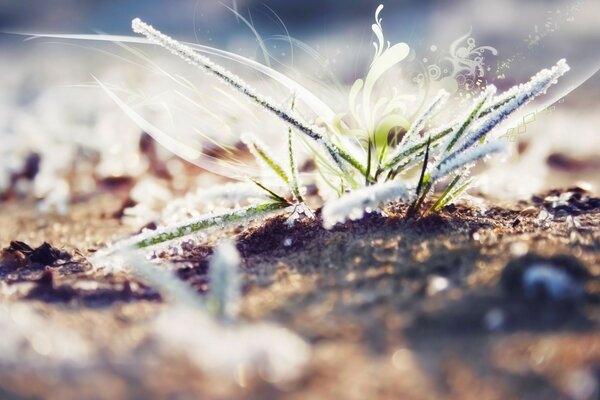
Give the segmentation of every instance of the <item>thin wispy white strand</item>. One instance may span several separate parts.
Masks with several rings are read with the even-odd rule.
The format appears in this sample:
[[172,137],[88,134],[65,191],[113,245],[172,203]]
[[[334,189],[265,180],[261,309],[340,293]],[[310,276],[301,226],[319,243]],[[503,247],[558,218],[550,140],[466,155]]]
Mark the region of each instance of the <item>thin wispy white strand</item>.
[[413,190],[409,191],[405,185],[397,181],[387,181],[389,182],[379,183],[348,193],[337,199],[327,202],[322,209],[323,226],[327,229],[332,228],[335,224],[349,220],[354,220],[359,219],[364,215],[365,211],[373,210],[383,203],[398,200],[410,200],[413,196]]
[[209,293],[208,305],[214,316],[221,320],[228,321],[234,321],[237,317],[241,295],[241,279],[239,269],[240,269],[241,259],[234,242],[230,240],[223,240],[215,249],[209,263],[209,282],[210,286]]
[[447,157],[451,158],[461,153],[477,142],[511,114],[525,105],[539,95],[545,93],[563,75],[570,69],[565,60],[561,59],[555,66],[550,69],[543,69],[531,78],[529,82],[519,85],[513,97],[488,115],[478,124],[469,130],[462,145],[452,154]]
[[436,168],[432,172],[429,182],[434,183],[440,179],[444,178],[458,169],[469,165],[491,154],[503,151],[506,147],[506,144],[497,140],[495,141],[483,144],[462,152],[454,157],[444,161]]
[[142,34],[150,41],[166,49],[174,55],[194,66],[203,69],[219,78],[220,80],[229,85],[256,103],[277,116],[285,122],[291,125],[325,147],[338,166],[343,167],[344,154],[340,149],[336,147],[325,138],[322,129],[308,124],[300,117],[292,111],[288,111],[277,105],[275,101],[265,96],[261,95],[252,87],[239,77],[226,69],[214,63],[207,57],[195,52],[192,48],[181,43],[157,30],[150,25],[143,22],[137,17],[132,22],[132,28],[135,33]]

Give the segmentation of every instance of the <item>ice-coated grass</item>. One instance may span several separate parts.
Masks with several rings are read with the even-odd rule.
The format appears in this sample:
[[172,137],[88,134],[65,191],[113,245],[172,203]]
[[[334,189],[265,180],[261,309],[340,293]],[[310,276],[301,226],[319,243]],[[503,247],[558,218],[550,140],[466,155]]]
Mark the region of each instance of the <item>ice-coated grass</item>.
[[[504,149],[498,138],[489,136],[492,130],[517,110],[539,95],[544,93],[569,69],[564,59],[550,69],[541,71],[528,82],[517,86],[494,98],[496,90],[493,86],[484,89],[480,96],[476,97],[462,118],[430,128],[431,122],[448,100],[449,94],[442,90],[407,126],[406,135],[391,142],[387,138],[386,124],[402,124],[403,116],[396,113],[392,100],[378,99],[374,108],[369,104],[374,86],[384,73],[407,57],[408,46],[402,43],[392,46],[384,41],[380,15],[382,6],[377,8],[373,29],[378,41],[374,44],[376,52],[365,80],[357,80],[350,93],[350,108],[356,127],[337,121],[328,121],[323,128],[308,123],[291,109],[285,109],[267,96],[260,94],[240,78],[188,46],[164,34],[138,19],[132,21],[133,30],[192,65],[207,71],[263,108],[277,116],[289,125],[288,140],[289,169],[272,154],[284,153],[278,150],[274,151],[251,134],[246,134],[242,139],[259,163],[271,171],[287,185],[294,202],[303,202],[295,164],[292,128],[315,141],[318,148],[312,147],[316,163],[322,167],[329,163],[317,154],[323,149],[341,172],[339,192],[342,198],[332,200],[324,206],[324,226],[329,227],[348,218],[358,218],[366,210],[372,210],[392,200],[410,200],[412,191],[417,196],[410,209],[410,215],[414,215],[433,191],[436,184],[450,176],[452,180],[431,209],[437,210],[466,191],[470,183],[468,172],[475,162]],[[137,243],[137,247],[146,247],[186,235],[204,228],[209,223],[204,222],[171,228],[150,235]],[[281,208],[288,201],[265,183],[254,180],[257,185],[275,202],[266,208]],[[401,178],[408,170],[421,166],[420,178],[413,189]],[[365,160],[360,160],[346,138],[351,131],[358,137],[355,143],[364,146]],[[357,102],[362,93],[362,106]]]
[[[392,44],[385,40],[381,4],[376,10],[372,29],[376,39],[374,56],[364,79],[357,79],[349,91],[347,113],[336,113],[316,95],[298,83],[271,68],[236,55],[203,46],[179,42],[137,18],[132,21],[132,30],[146,38],[114,37],[121,43],[149,43],[159,46],[193,66],[213,76],[260,107],[276,116],[287,125],[286,148],[271,148],[271,142],[262,143],[260,138],[248,136],[243,139],[258,161],[280,178],[287,189],[283,192],[262,177],[248,176],[271,202],[251,205],[247,209],[234,208],[219,215],[207,215],[184,224],[176,223],[123,241],[129,246],[144,248],[183,237],[225,223],[242,221],[248,217],[261,218],[276,210],[303,203],[305,190],[297,170],[295,135],[299,133],[317,167],[316,174],[309,173],[308,182],[324,190],[323,182],[340,200],[320,193],[326,200],[327,220],[326,225],[362,214],[365,209],[375,209],[393,199],[412,200],[411,215],[416,215],[428,198],[435,196],[436,186],[447,180],[446,189],[434,201],[433,210],[437,210],[466,191],[471,181],[467,175],[475,162],[503,149],[495,130],[501,123],[536,97],[546,92],[569,68],[564,59],[551,68],[542,70],[528,81],[497,95],[493,86],[484,89],[469,105],[455,113],[463,116],[446,122],[439,117],[440,111],[450,102],[448,93],[441,91],[430,100],[423,99],[426,108],[407,111],[402,104],[405,94],[392,87],[386,98],[376,89],[385,73],[399,67],[409,57],[410,49],[406,43]],[[288,96],[316,114],[316,119],[310,119],[295,109],[274,100],[211,59],[207,53],[234,60],[271,78],[291,91]],[[157,134],[170,150],[190,161],[202,156],[202,150],[162,132]],[[146,120],[117,95],[114,88],[97,80],[98,84],[123,110],[126,114],[148,132],[154,131]],[[189,88],[191,83],[162,70],[170,79]],[[151,60],[132,49],[128,50],[155,67]],[[417,169],[422,171],[417,182],[412,176]],[[110,40],[110,35],[100,35],[102,40]],[[404,193],[395,197],[393,188]]]

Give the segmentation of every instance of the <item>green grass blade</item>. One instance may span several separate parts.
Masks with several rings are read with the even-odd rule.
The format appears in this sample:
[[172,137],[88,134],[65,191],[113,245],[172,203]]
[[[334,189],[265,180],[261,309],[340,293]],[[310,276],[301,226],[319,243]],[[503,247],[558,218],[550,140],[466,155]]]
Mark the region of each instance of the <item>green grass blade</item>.
[[438,207],[434,209],[434,211],[438,211],[446,205],[457,198],[459,196],[466,190],[468,189],[472,182],[472,180],[469,180],[466,182],[448,196]]
[[259,163],[261,163],[271,169],[278,176],[288,185],[290,184],[290,180],[287,174],[283,168],[274,158],[267,149],[265,145],[261,143],[257,138],[250,134],[246,134],[242,136],[242,140],[246,145]]
[[429,156],[431,141],[431,137],[429,136],[426,149],[422,168],[418,184],[416,190],[416,196],[419,196],[422,187],[425,179],[427,167],[428,166]]
[[460,180],[463,177],[460,175],[456,175],[451,182],[430,209],[430,211],[438,211],[447,203],[446,199],[449,194],[454,187]]
[[202,216],[189,222],[183,223],[174,227],[168,227],[152,232],[144,233],[126,240],[133,248],[145,248],[189,235],[210,228],[243,221],[264,215],[290,206],[287,202],[285,203],[268,203],[255,206],[251,206],[217,214]]
[[288,128],[288,153],[290,173],[290,187],[292,192],[294,196],[299,203],[304,201],[301,193],[297,167],[294,155],[293,146],[294,148],[292,128]]
[[467,118],[456,132],[446,147],[445,151],[447,152],[450,151],[460,138],[465,132],[468,127],[481,115],[481,111],[484,106],[488,101],[493,92],[492,90],[487,90],[484,94],[480,100],[475,105],[472,109]]
[[[398,154],[392,159],[385,163],[376,174],[377,177],[382,173],[394,169],[398,166],[407,158],[421,150],[425,149],[429,140],[425,140],[412,146]],[[431,143],[434,144],[452,132],[454,130],[451,128],[447,128],[432,136],[431,137]]]
[[250,178],[251,181],[268,194],[268,197],[277,202],[284,203],[289,203],[284,197],[279,195],[259,182],[255,180]]

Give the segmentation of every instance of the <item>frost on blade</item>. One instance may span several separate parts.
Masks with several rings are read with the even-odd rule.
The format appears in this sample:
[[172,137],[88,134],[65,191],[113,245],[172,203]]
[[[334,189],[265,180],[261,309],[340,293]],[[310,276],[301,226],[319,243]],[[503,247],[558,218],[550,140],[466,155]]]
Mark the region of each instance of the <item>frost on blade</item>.
[[154,230],[149,230],[128,238],[118,241],[112,245],[96,253],[92,259],[92,263],[97,267],[102,266],[107,263],[112,264],[110,258],[117,253],[127,250],[137,249],[141,249],[160,244],[185,237],[204,230],[216,228],[224,228],[236,224],[242,224],[252,220],[263,218],[278,213],[284,212],[290,205],[279,203],[268,203],[240,208],[220,213],[209,213],[187,221],[173,224]]
[[[495,127],[502,122],[515,111],[528,103],[536,97],[545,93],[563,75],[570,69],[565,60],[561,59],[555,66],[550,69],[544,69],[531,78],[529,82],[517,86],[509,91],[509,97],[504,101],[495,101],[495,104],[502,103],[487,115],[482,118],[481,122],[469,130],[465,137],[465,142],[454,152],[458,154],[471,146],[490,132]],[[501,99],[506,98],[501,95]]]
[[237,316],[241,294],[241,278],[239,273],[240,263],[240,256],[233,241],[229,240],[224,240],[217,246],[209,264],[209,280],[210,286],[208,304],[209,308],[216,317],[225,321],[234,321]]
[[330,229],[337,223],[343,222],[349,219],[353,220],[360,219],[366,211],[374,210],[382,203],[398,200],[409,200],[413,195],[404,184],[397,181],[388,181],[390,182],[381,183],[348,193],[337,199],[327,202],[322,209],[323,224],[325,228]]
[[166,204],[161,214],[161,220],[165,223],[176,223],[199,217],[210,210],[218,212],[248,204],[255,204],[258,202],[264,202],[268,199],[264,191],[259,188],[253,183],[237,182],[213,185],[211,181],[211,185],[201,183],[198,189],[187,193],[184,197],[178,198]]
[[445,153],[449,152],[463,136],[467,130],[480,116],[484,108],[489,102],[491,97],[495,94],[497,89],[494,85],[490,85],[484,89],[484,90],[474,102],[472,107],[469,110],[466,116],[461,120],[463,120],[462,124],[457,124],[453,131],[449,136],[446,143],[442,147],[442,152]]
[[266,145],[255,136],[248,132],[241,134],[241,139],[259,164],[262,165],[264,171],[273,173],[281,179],[286,185],[290,185],[290,179],[287,173]]
[[407,145],[411,147],[416,145],[418,141],[420,132],[428,122],[441,108],[449,98],[449,93],[443,90],[441,90],[427,108],[414,120],[400,145],[390,154],[386,163],[380,170],[384,171],[396,168],[401,164],[406,154]]
[[439,180],[449,175],[458,169],[469,165],[483,158],[488,155],[499,152],[505,149],[505,144],[499,141],[495,141],[481,145],[469,150],[456,155],[452,158],[448,158],[438,165],[431,174],[430,182],[434,183]]
[[189,64],[202,69],[216,76],[222,81],[241,93],[261,107],[272,113],[288,124],[306,135],[324,147],[337,165],[343,170],[346,162],[360,170],[365,168],[341,148],[328,140],[321,128],[308,124],[298,115],[281,107],[274,100],[260,94],[252,87],[245,82],[239,77],[222,67],[214,63],[207,57],[199,54],[190,47],[179,42],[155,29],[137,18],[132,21],[132,28],[134,32],[144,35],[152,42],[166,49]]

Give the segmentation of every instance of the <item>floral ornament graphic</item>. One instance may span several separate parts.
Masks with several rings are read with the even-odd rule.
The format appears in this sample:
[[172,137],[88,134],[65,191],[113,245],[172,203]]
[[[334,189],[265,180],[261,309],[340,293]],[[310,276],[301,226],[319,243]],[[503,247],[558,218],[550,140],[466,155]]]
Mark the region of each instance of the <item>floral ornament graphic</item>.
[[[456,40],[450,45],[448,51],[435,57],[434,61],[428,64],[429,59],[424,57],[421,61],[420,70],[413,78],[413,81],[417,83],[419,87],[423,88],[428,86],[433,82],[438,82],[443,84],[444,88],[452,92],[462,91],[471,92],[478,92],[478,89],[485,86],[485,78],[486,72],[492,69],[485,63],[487,53],[497,57],[498,51],[494,47],[488,46],[477,46],[470,29],[467,33]],[[433,53],[437,53],[437,46],[433,45],[429,49]]]

